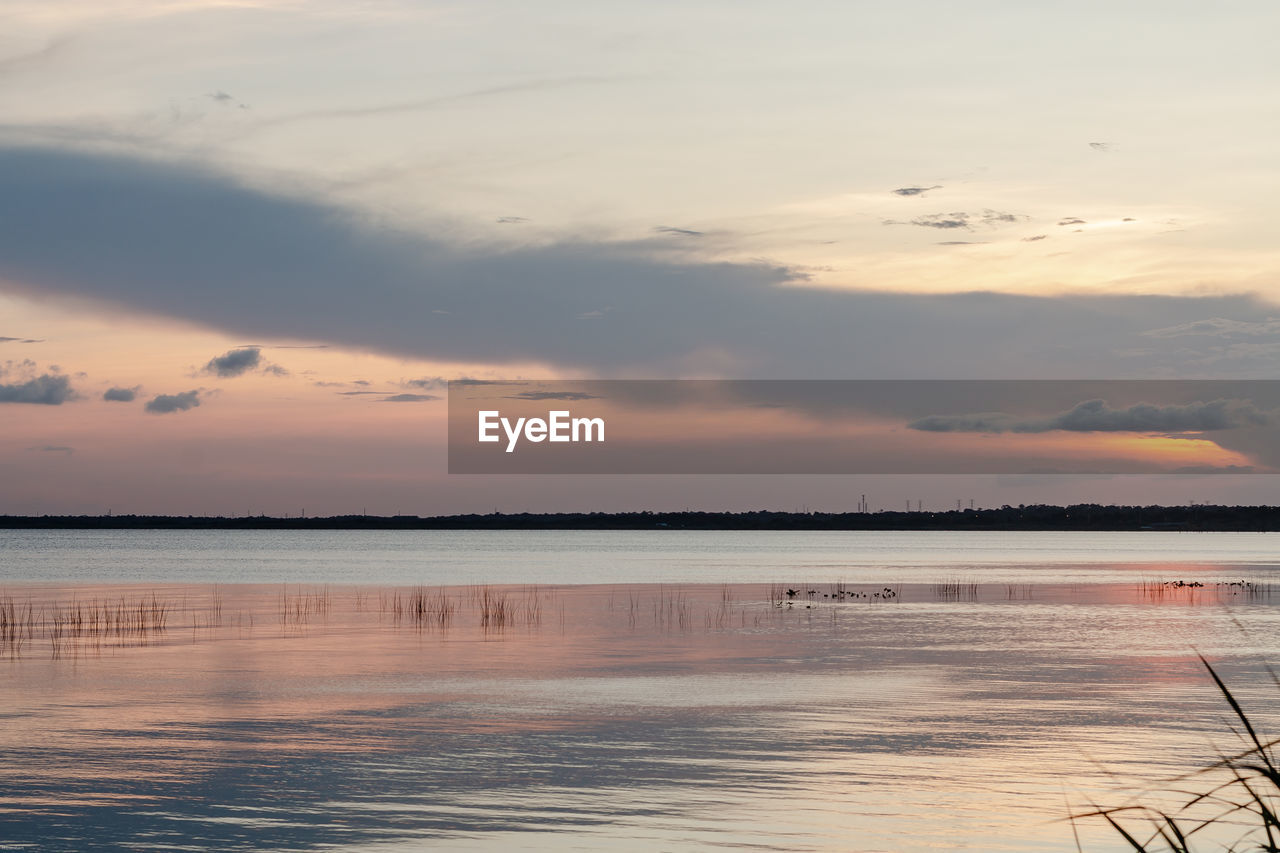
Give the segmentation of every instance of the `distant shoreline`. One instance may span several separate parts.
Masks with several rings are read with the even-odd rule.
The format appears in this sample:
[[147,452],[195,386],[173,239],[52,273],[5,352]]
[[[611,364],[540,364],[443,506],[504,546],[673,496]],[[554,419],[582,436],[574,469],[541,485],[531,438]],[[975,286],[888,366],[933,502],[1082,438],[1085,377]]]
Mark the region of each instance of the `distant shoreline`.
[[62,529],[389,530],[642,530],[665,529],[708,530],[839,530],[1127,531],[1148,530],[1181,531],[1280,531],[1280,506],[1111,506],[1084,504],[1068,506],[1034,505],[942,511],[846,513],[753,511],[741,512],[506,513],[466,514],[427,517],[350,515],[324,517],[115,515],[79,516],[0,516],[0,529]]

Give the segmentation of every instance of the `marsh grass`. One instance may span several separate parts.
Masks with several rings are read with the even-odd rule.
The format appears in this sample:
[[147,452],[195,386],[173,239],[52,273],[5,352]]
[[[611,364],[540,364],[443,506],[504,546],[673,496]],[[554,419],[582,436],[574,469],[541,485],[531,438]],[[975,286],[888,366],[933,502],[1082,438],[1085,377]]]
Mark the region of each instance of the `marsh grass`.
[[281,628],[304,626],[314,620],[326,620],[332,610],[332,593],[327,585],[311,590],[299,589],[291,594],[287,585],[282,586],[277,598],[277,614]]
[[975,601],[979,598],[980,585],[974,581],[959,579],[952,579],[944,581],[935,582],[932,586],[932,591],[934,598],[940,601],[954,602],[959,601]]
[[[1137,804],[1108,808],[1097,808],[1069,817],[1074,830],[1076,820],[1103,819],[1131,849],[1140,853],[1191,853],[1198,850],[1261,851],[1280,853],[1280,756],[1276,755],[1280,739],[1263,739],[1236,697],[1209,662],[1203,656],[1199,658],[1232,711],[1235,722],[1228,727],[1242,743],[1242,748],[1199,770],[1173,781],[1179,786],[1169,792],[1183,801],[1176,809]],[[1271,671],[1272,680],[1280,689],[1280,679]],[[1235,836],[1224,841],[1223,833]],[[1195,783],[1188,789],[1181,785]]]
[[106,643],[121,645],[146,643],[167,629],[173,605],[151,593],[132,597],[122,596],[116,599],[101,599],[54,601],[37,607],[31,600],[19,604],[9,595],[0,598],[0,652],[13,657],[20,655],[25,645],[39,640],[48,642],[52,657],[60,658],[67,654],[100,649]]

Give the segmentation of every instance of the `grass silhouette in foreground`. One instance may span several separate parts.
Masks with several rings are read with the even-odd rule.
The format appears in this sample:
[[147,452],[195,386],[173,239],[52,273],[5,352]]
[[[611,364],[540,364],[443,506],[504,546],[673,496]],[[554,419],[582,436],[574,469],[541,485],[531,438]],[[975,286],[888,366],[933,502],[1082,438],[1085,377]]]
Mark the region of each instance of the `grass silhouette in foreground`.
[[[1200,654],[1200,660],[1231,708],[1241,727],[1231,726],[1232,732],[1245,742],[1245,748],[1180,779],[1205,779],[1207,784],[1203,790],[1173,791],[1188,798],[1178,809],[1166,810],[1140,804],[1094,810],[1070,816],[1074,828],[1076,819],[1099,818],[1105,819],[1132,849],[1141,853],[1190,853],[1195,849],[1250,850],[1280,852],[1280,766],[1277,762],[1276,748],[1280,739],[1264,741],[1232,692],[1209,662]],[[1238,830],[1238,836],[1228,843],[1217,837],[1200,848],[1192,847],[1208,831],[1227,831]],[[1280,687],[1280,679],[1271,671],[1273,681]]]

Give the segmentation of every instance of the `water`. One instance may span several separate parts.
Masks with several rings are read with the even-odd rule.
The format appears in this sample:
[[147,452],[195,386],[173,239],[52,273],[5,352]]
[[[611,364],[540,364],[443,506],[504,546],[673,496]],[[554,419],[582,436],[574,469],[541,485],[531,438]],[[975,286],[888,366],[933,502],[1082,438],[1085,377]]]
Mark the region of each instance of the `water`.
[[0,530],[0,581],[260,583],[535,583],[550,584],[611,583],[764,582],[797,579],[893,580],[930,582],[947,575],[979,573],[989,582],[1043,582],[1046,569],[1052,569],[1054,579],[1087,582],[1128,578],[1135,563],[1156,572],[1186,571],[1199,565],[1264,578],[1278,562],[1276,533],[1103,532],[1095,533],[894,531],[816,532],[734,531],[340,531]]
[[[1280,731],[1266,662],[1280,660],[1280,570],[1267,553],[1274,536],[1256,534],[538,533],[17,531],[0,533],[1,597],[51,616],[55,607],[166,606],[164,628],[34,635],[0,649],[0,849],[99,850],[702,850],[1076,850],[1067,814],[1096,802],[1114,806],[1237,745],[1224,724],[1228,710],[1194,654],[1212,658],[1266,731]],[[1086,850],[1126,850],[1106,828],[1086,820],[1077,827]],[[425,619],[403,609],[422,582]],[[480,582],[493,582],[487,626]],[[493,615],[500,597],[508,610],[502,625]]]

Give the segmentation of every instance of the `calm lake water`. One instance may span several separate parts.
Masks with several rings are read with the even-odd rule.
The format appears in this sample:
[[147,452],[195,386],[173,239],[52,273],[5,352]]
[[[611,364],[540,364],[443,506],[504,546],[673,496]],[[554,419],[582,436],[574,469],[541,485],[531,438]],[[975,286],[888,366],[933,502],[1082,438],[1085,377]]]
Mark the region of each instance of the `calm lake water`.
[[[18,626],[0,645],[0,850],[702,850],[1076,850],[1069,814],[1099,804],[1116,805],[1235,748],[1224,704],[1195,655],[1211,658],[1265,731],[1280,733],[1280,702],[1264,666],[1280,660],[1280,564],[1274,534],[1086,533],[290,532],[0,531],[0,603]],[[1127,849],[1094,820],[1076,826],[1085,850]]]

